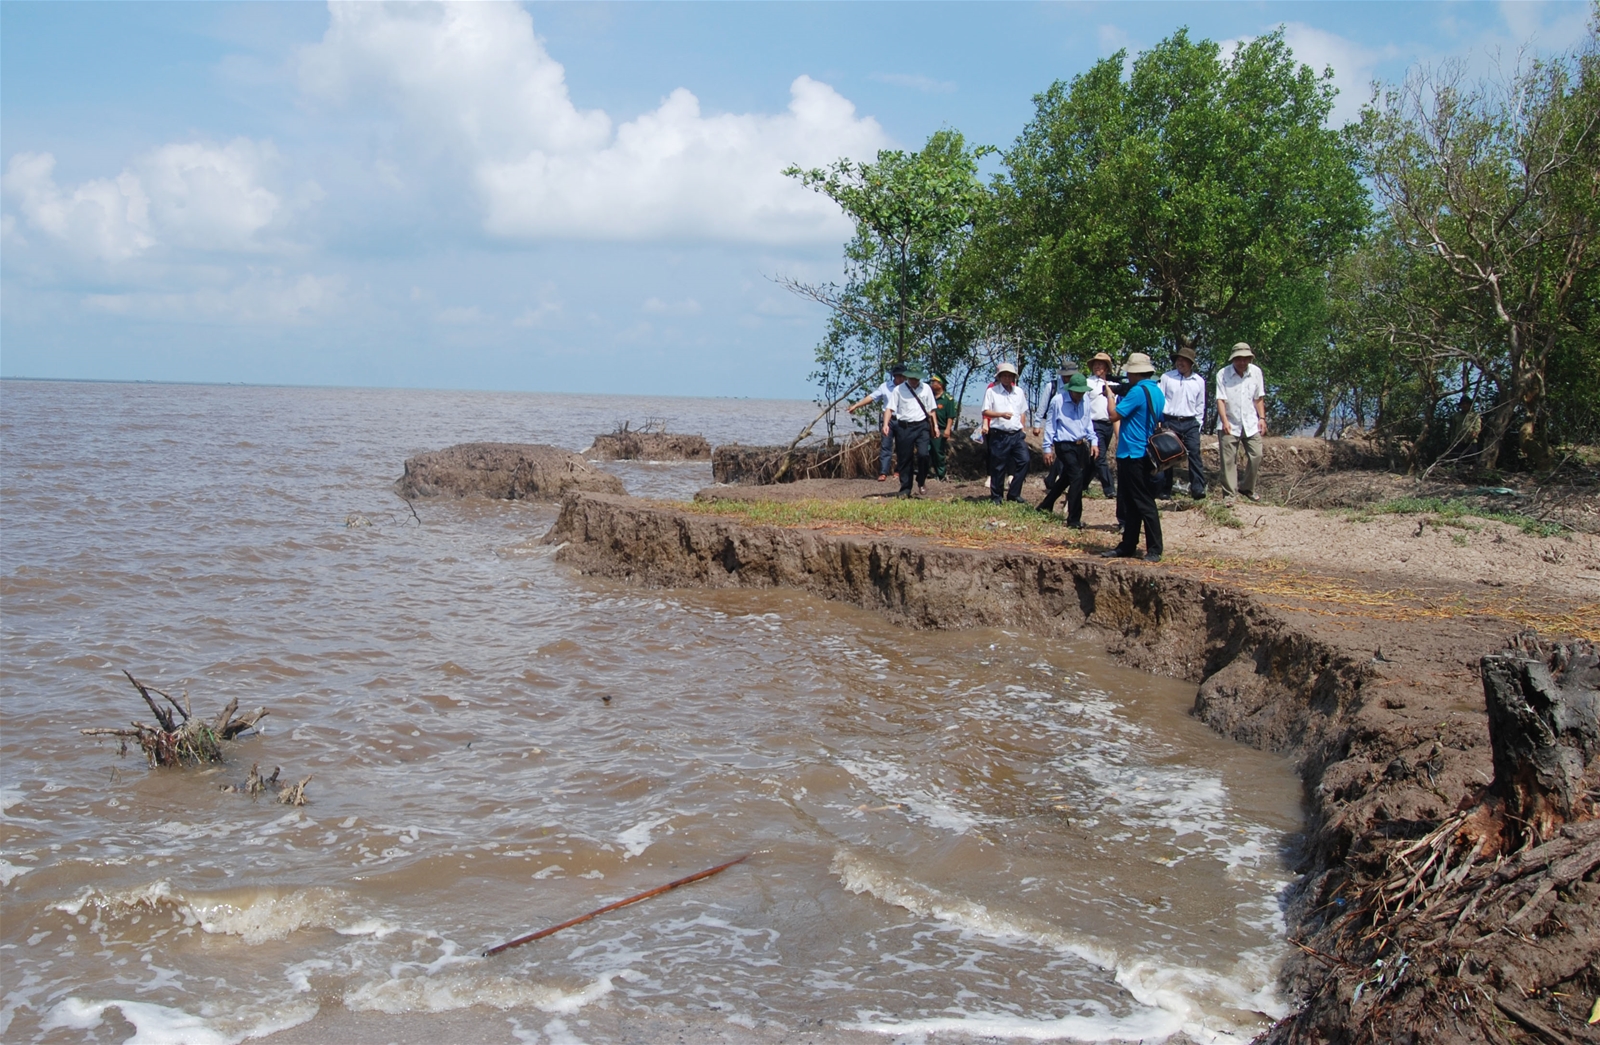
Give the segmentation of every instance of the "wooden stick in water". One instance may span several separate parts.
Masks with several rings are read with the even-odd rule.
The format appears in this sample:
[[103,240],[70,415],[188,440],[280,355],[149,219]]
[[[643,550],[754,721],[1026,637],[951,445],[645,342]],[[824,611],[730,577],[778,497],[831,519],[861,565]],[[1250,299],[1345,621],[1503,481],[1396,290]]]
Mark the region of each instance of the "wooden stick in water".
[[514,939],[486,949],[482,956],[486,958],[502,952],[543,938],[601,915],[659,895],[672,890],[713,876],[748,859],[754,853],[748,853],[738,858],[605,906],[562,923]]

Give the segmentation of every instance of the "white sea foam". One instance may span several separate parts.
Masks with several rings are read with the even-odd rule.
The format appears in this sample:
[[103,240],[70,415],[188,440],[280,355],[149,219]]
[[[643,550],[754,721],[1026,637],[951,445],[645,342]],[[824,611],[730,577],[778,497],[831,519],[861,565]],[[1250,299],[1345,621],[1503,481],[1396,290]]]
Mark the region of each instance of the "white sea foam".
[[568,1015],[613,991],[613,980],[619,976],[629,978],[626,970],[605,973],[594,981],[575,991],[564,991],[549,985],[533,984],[513,977],[481,975],[481,968],[472,970],[454,969],[444,975],[407,974],[365,984],[345,993],[343,1004],[352,1011],[377,1011],[391,1014],[448,1012],[476,1005],[486,1005],[503,1011],[520,1007],[533,1007],[552,1014]]
[[1043,1040],[1052,1037],[1084,1041],[1161,1040],[1181,1030],[1197,1041],[1223,1043],[1248,1041],[1256,1028],[1241,1027],[1222,1012],[1255,1012],[1274,1019],[1286,1012],[1272,985],[1269,962],[1242,962],[1233,976],[1167,965],[1145,958],[1119,954],[1116,948],[1033,919],[993,910],[984,904],[907,879],[858,854],[843,850],[837,852],[830,869],[851,892],[866,893],[919,915],[991,937],[1030,942],[1073,955],[1114,974],[1115,982],[1146,1010],[1126,1017],[1065,1017],[1059,1020],[1035,1021],[1005,1016],[979,1015],[971,1018],[939,1019],[906,1023],[863,1024],[861,1029],[900,1034],[960,1030],[964,1033]]
[[30,872],[34,868],[14,865],[4,858],[0,858],[0,887],[8,886],[16,877]]
[[[124,1040],[122,1045],[172,1045],[175,1041],[188,1045],[233,1045],[248,1038],[260,1037],[291,1028],[309,1020],[318,1011],[315,1004],[303,1005],[265,1015],[241,1015],[224,1019],[200,1017],[181,1009],[144,1002],[121,1000],[89,1001],[69,996],[52,1008],[41,1025],[41,1030],[66,1029],[91,1030],[101,1027],[106,1009],[115,1008],[135,1027],[134,1035]],[[230,1025],[225,1029],[217,1025],[222,1021]]]
[[962,834],[993,819],[956,805],[930,787],[921,786],[911,781],[909,772],[900,765],[869,758],[839,759],[839,765],[869,787],[874,793],[900,805],[936,828]]
[[0,788],[0,814],[7,813],[11,807],[21,802],[24,798],[24,791],[14,788]]
[[652,833],[657,827],[670,821],[672,816],[662,816],[636,825],[622,832],[617,836],[617,840],[623,847],[626,853],[625,860],[641,855],[653,842]]
[[1034,1020],[1005,1015],[985,1014],[878,1023],[870,1013],[859,1014],[860,1022],[850,1025],[850,1029],[904,1037],[943,1033],[957,1033],[976,1038],[995,1038],[1039,1041],[1062,1040],[1085,1042],[1162,1042],[1183,1029],[1181,1019],[1169,1012],[1149,1010],[1124,1018],[1069,1016],[1054,1020]]
[[211,934],[239,936],[248,945],[283,938],[293,932],[308,928],[332,929],[344,935],[368,935],[381,938],[394,931],[394,927],[375,917],[349,916],[347,895],[337,890],[318,888],[281,892],[271,889],[238,890],[220,894],[184,893],[173,888],[169,881],[161,880],[131,889],[107,894],[91,887],[73,900],[56,904],[54,909],[75,917],[89,907],[103,920],[113,921],[155,910],[170,910],[175,918]]

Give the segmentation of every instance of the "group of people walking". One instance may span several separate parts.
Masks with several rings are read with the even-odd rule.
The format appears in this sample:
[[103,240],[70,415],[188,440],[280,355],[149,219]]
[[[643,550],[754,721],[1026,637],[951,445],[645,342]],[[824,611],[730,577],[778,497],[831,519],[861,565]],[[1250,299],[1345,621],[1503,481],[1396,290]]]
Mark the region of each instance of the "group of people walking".
[[[1115,500],[1121,540],[1103,556],[1160,561],[1164,551],[1157,500],[1173,497],[1180,467],[1186,463],[1188,494],[1197,500],[1207,497],[1207,477],[1201,458],[1201,436],[1208,408],[1206,385],[1191,347],[1181,345],[1173,355],[1173,367],[1158,378],[1149,355],[1133,351],[1121,368],[1125,380],[1114,383],[1115,361],[1104,351],[1091,357],[1087,376],[1072,362],[1065,363],[1044,397],[1043,419],[1034,426],[1049,470],[1040,511],[1051,512],[1064,497],[1067,527],[1082,529],[1083,491],[1097,477],[1105,497]],[[938,374],[925,380],[920,367],[898,365],[880,388],[849,408],[852,413],[875,401],[883,405],[879,482],[888,479],[892,454],[899,460],[900,494],[924,493],[928,475],[945,479],[957,407]],[[1249,344],[1235,344],[1228,365],[1216,372],[1214,395],[1224,496],[1258,500],[1255,487],[1266,423],[1264,379]],[[978,432],[988,451],[990,497],[993,502],[1020,501],[1031,462],[1026,437],[1032,417],[1027,394],[1018,384],[1018,369],[1013,363],[1001,363],[984,395]],[[1159,467],[1150,451],[1150,441],[1162,428],[1182,443],[1184,460]]]

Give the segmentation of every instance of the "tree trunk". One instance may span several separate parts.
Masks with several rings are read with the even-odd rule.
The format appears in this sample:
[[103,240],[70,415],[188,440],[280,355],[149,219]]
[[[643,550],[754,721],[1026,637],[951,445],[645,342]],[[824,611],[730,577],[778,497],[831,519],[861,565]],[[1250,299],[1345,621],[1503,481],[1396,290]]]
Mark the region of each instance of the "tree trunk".
[[[1489,794],[1503,802],[1509,830],[1521,842],[1540,843],[1550,838],[1563,823],[1592,814],[1586,774],[1600,754],[1600,660],[1591,644],[1581,643],[1572,646],[1558,645],[1539,657],[1525,649],[1483,657],[1481,664],[1494,769]],[[1531,652],[1541,654],[1545,648],[1535,645]]]

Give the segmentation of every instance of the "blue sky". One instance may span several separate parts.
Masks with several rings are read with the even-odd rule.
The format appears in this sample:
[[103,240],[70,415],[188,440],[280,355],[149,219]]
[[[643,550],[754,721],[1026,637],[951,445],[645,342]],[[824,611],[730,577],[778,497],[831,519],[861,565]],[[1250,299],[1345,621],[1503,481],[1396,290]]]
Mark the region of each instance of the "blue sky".
[[3,376],[808,397],[811,354],[825,317],[771,283],[778,274],[820,281],[836,275],[847,226],[829,204],[777,174],[789,161],[811,166],[888,147],[915,147],[941,126],[960,129],[972,142],[1008,146],[1031,115],[1033,95],[1122,47],[1135,53],[1177,30],[1232,42],[1284,25],[1297,56],[1318,69],[1331,64],[1342,91],[1336,121],[1352,117],[1375,80],[1396,81],[1412,64],[1461,57],[1483,72],[1529,43],[1537,53],[1569,48],[1585,31],[1586,3],[589,3],[402,7],[300,3],[10,3],[0,4],[0,372]]

